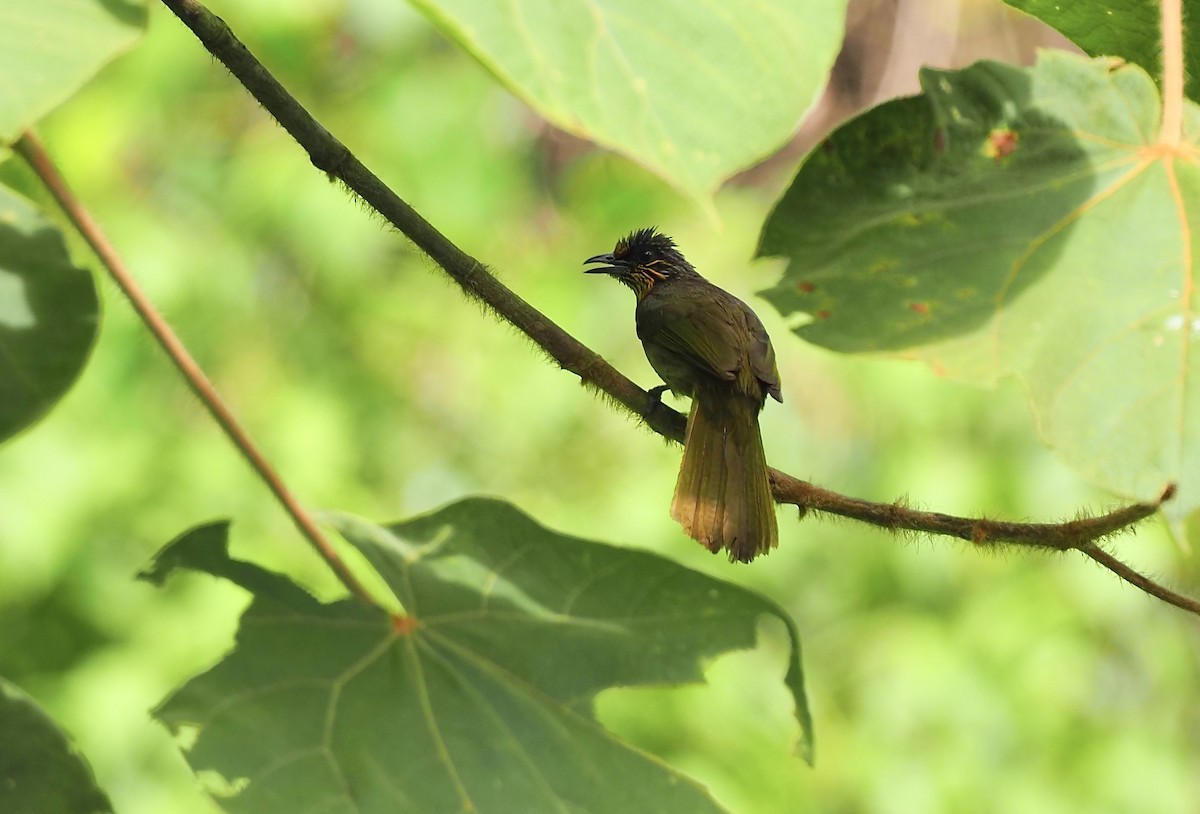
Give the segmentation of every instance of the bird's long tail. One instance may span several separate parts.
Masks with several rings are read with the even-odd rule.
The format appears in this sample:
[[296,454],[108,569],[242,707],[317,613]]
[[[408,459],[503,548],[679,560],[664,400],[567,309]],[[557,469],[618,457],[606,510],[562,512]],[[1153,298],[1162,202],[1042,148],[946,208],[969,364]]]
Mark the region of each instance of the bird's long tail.
[[727,550],[731,560],[748,562],[777,545],[777,525],[758,420],[760,405],[742,394],[696,392],[689,415],[684,452],[670,515],[681,524],[686,532],[713,552]]

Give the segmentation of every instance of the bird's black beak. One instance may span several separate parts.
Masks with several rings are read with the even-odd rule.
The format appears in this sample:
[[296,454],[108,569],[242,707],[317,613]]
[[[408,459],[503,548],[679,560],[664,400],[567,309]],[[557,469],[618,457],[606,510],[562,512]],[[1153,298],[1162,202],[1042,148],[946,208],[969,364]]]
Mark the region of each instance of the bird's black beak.
[[609,253],[591,257],[584,261],[584,265],[595,263],[601,263],[606,265],[594,268],[586,269],[584,273],[599,273],[610,274],[623,273],[626,269],[627,264],[615,258],[613,254]]

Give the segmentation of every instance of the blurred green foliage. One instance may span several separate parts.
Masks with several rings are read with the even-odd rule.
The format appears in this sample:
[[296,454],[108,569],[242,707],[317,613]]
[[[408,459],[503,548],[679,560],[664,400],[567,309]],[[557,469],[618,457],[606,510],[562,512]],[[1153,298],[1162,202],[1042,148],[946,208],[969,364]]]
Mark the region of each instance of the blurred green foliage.
[[[986,558],[962,543],[902,539],[852,524],[781,514],[780,550],[750,566],[732,566],[686,539],[667,515],[679,453],[605,404],[454,290],[434,267],[326,180],[171,16],[154,6],[145,42],[43,123],[43,138],[137,276],[303,501],[385,521],[408,516],[468,494],[498,494],[561,532],[660,551],[692,567],[764,591],[790,610],[801,630],[817,739],[816,769],[787,754],[795,734],[782,677],[786,643],[717,660],[706,688],[610,691],[599,699],[601,720],[694,776],[735,812],[1190,812],[1200,795],[1200,635],[1195,622],[1078,558],[1021,553]],[[841,357],[800,343],[755,293],[778,276],[774,263],[750,263],[759,226],[788,179],[787,166],[755,186],[729,186],[717,197],[720,229],[641,168],[553,133],[405,6],[380,0],[264,1],[215,8],[320,120],[416,208],[540,309],[646,386],[655,382],[634,335],[629,293],[582,276],[580,262],[633,227],[655,224],[677,239],[703,273],[756,306],[776,342],[786,401],[763,414],[771,464],[845,493],[953,512],[1048,520],[1109,504],[1039,444],[1020,393],[1009,383],[990,393],[939,379],[913,363]],[[328,597],[337,587],[189,394],[110,285],[103,283],[104,323],[93,358],[77,386],[47,420],[0,451],[0,674],[20,684],[73,734],[119,812],[214,813],[165,731],[149,721],[148,708],[227,649],[244,597],[237,589],[198,577],[156,591],[131,577],[166,540],[198,521],[233,518],[233,554],[294,575]],[[1136,565],[1196,594],[1200,568],[1153,523],[1115,544]],[[10,161],[0,174],[34,196],[35,186]]]

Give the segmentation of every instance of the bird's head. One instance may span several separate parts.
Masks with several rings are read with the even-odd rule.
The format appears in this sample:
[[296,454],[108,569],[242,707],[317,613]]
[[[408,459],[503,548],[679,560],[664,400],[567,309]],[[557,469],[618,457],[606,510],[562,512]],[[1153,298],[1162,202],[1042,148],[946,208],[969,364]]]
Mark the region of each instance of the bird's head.
[[619,240],[611,253],[594,256],[585,260],[585,264],[600,263],[605,265],[588,269],[584,273],[603,273],[611,276],[633,289],[640,300],[661,281],[687,275],[696,275],[695,271],[678,250],[673,240],[652,227],[637,230]]

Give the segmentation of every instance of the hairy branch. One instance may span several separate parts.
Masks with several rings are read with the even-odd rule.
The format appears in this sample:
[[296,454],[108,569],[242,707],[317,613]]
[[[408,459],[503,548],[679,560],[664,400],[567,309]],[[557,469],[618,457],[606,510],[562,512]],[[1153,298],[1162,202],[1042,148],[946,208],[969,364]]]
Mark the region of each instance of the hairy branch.
[[[233,34],[226,24],[196,0],[162,0],[307,153],[315,166],[344,184],[425,252],[471,297],[485,304],[493,313],[525,334],[562,368],[579,376],[583,384],[605,393],[661,435],[681,443],[686,423],[685,416],[649,398],[648,394],[603,359],[501,283],[483,264],[461,250],[383,183],[301,106]],[[1000,522],[912,510],[898,504],[883,504],[847,497],[771,469],[772,489],[777,502],[797,505],[802,512],[815,511],[851,518],[892,530],[901,529],[961,538],[979,544],[1011,543],[1052,550],[1081,550],[1129,583],[1187,611],[1200,612],[1198,603],[1165,589],[1101,551],[1094,542],[1128,528],[1155,513],[1162,502],[1174,494],[1169,487],[1157,502],[1132,505],[1104,515],[1055,524]]]
[[1084,554],[1112,572],[1125,581],[1166,602],[1200,616],[1200,601],[1170,590],[1140,573],[1102,549],[1095,542],[1088,542],[1078,547]]

